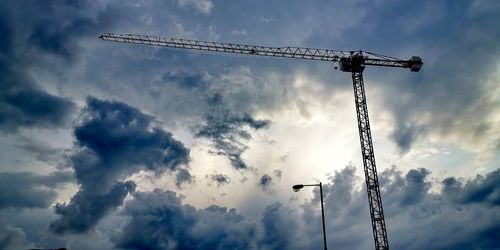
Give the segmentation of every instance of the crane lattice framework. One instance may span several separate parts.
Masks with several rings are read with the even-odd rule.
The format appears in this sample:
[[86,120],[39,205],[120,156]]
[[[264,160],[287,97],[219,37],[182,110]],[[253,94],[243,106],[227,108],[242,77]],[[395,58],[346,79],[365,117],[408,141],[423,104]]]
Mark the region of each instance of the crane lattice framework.
[[418,72],[424,64],[419,56],[412,56],[408,61],[365,51],[339,51],[335,50],[289,47],[270,47],[194,40],[130,34],[118,34],[104,33],[98,38],[109,41],[175,48],[230,53],[300,59],[326,61],[338,63],[341,71],[351,72],[354,90],[355,102],[361,147],[372,226],[376,250],[389,249],[388,240],[377,173],[373,146],[369,121],[365,90],[363,80],[363,73],[365,66],[374,66],[408,68],[413,72]]

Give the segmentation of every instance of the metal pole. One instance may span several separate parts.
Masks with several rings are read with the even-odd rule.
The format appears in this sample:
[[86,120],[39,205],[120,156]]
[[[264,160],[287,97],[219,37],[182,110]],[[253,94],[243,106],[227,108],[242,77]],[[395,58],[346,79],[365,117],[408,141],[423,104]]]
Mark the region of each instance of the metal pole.
[[322,214],[322,222],[323,226],[324,250],[327,250],[327,248],[326,234],[325,223],[324,210],[323,199],[322,184],[321,182],[319,183],[320,189],[321,204]]
[[352,77],[354,92],[357,117],[361,149],[364,168],[370,213],[375,244],[375,249],[380,250],[389,250],[389,245],[383,210],[378,178],[376,167],[374,151],[369,120],[368,111],[362,71],[363,67],[358,65],[356,71],[352,70]]

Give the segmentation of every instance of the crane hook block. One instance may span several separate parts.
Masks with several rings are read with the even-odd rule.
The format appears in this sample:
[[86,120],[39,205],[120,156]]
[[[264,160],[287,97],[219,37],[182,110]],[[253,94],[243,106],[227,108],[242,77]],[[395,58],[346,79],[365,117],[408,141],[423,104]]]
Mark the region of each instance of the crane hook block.
[[423,64],[422,59],[418,56],[413,56],[409,59],[409,63],[410,71],[413,72],[419,72]]

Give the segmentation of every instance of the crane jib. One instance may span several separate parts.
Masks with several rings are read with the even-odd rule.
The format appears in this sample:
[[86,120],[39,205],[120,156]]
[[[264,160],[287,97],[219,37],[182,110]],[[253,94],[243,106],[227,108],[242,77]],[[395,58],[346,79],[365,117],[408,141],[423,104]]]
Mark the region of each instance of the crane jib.
[[228,43],[203,41],[187,39],[170,38],[154,36],[127,34],[120,34],[104,33],[98,38],[109,41],[155,46],[186,49],[219,52],[243,54],[261,56],[278,57],[298,59],[315,60],[334,62],[339,62],[340,68],[346,71],[351,72],[349,64],[346,60],[355,60],[359,56],[363,57],[363,65],[408,68],[413,72],[419,71],[423,64],[420,57],[413,56],[408,60],[404,60],[363,51],[342,51],[326,49],[305,48],[295,47],[273,47]]

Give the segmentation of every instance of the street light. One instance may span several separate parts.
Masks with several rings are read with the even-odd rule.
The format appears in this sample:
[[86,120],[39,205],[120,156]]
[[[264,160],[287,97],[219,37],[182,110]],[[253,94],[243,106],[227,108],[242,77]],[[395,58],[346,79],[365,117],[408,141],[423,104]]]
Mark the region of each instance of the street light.
[[322,184],[321,182],[318,184],[305,184],[307,185],[301,184],[293,185],[292,188],[294,192],[298,192],[301,189],[306,186],[319,186],[320,190],[321,205],[322,217],[323,232],[324,246],[324,250],[327,250],[326,232],[325,227],[324,208],[323,201]]

